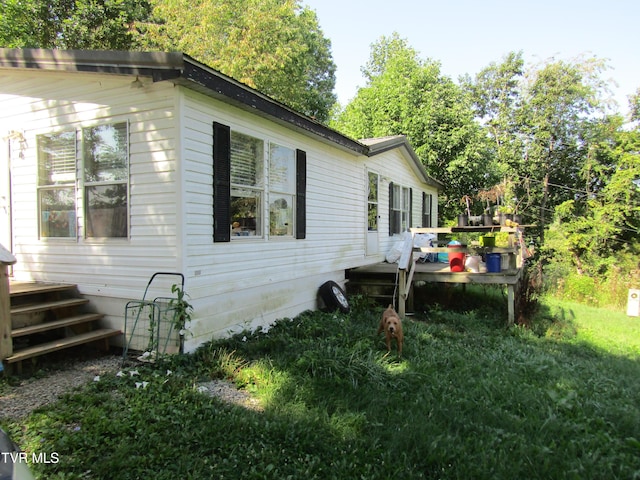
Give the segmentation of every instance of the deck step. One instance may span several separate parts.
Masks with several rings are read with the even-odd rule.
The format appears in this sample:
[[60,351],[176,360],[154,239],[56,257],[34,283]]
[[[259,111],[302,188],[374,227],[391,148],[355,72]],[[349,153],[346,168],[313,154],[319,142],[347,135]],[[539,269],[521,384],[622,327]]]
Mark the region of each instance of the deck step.
[[59,300],[12,307],[10,311],[11,315],[43,312],[48,310],[52,310],[61,308],[72,307],[88,304],[90,300],[83,298],[73,298],[69,299]]
[[13,297],[23,296],[35,294],[42,294],[56,292],[67,291],[78,288],[76,284],[43,283],[31,282],[10,282],[10,296]]
[[45,343],[35,346],[14,352],[14,354],[4,360],[8,363],[13,363],[52,352],[95,341],[109,338],[115,336],[120,335],[122,331],[115,329],[99,329],[93,331]]
[[104,315],[97,313],[89,313],[87,314],[83,314],[59,320],[46,322],[34,325],[13,329],[11,333],[12,337],[17,337],[39,333],[54,329],[66,327],[74,325],[96,321],[101,319]]

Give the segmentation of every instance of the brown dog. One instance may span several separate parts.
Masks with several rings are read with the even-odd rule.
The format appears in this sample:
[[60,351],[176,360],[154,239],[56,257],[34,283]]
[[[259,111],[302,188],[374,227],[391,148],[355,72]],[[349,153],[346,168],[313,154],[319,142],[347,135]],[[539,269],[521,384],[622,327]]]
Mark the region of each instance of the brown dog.
[[390,354],[391,349],[391,339],[395,337],[398,351],[398,356],[402,356],[403,338],[402,321],[390,303],[388,308],[383,312],[377,333],[378,335],[383,331],[385,332],[387,349]]

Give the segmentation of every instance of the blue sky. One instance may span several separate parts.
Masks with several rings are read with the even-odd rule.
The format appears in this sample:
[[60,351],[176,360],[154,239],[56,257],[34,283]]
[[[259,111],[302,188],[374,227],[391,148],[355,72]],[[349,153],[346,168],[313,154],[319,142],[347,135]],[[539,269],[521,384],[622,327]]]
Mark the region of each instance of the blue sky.
[[384,35],[390,35],[395,31],[420,53],[421,58],[430,58],[441,63],[443,73],[457,81],[459,75],[468,74],[473,76],[492,62],[499,63],[509,51],[523,51],[525,62],[534,64],[552,57],[559,60],[571,60],[582,54],[606,60],[610,68],[602,75],[606,79],[612,78],[619,86],[613,90],[623,112],[628,111],[626,97],[640,88],[640,3],[636,0],[554,0],[521,1],[515,0],[392,0],[303,0],[303,4],[316,11],[324,35],[331,40],[333,57],[337,66],[336,81],[336,92],[341,103],[346,104],[365,83],[360,74],[360,67],[368,61],[371,44]]

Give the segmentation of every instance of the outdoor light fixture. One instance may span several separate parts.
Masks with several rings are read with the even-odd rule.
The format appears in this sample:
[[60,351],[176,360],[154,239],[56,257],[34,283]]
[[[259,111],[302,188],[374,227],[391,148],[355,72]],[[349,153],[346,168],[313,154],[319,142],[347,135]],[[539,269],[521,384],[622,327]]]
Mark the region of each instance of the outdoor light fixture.
[[131,87],[132,89],[136,89],[143,88],[144,86],[143,82],[140,80],[138,76],[136,76],[135,80],[131,83]]

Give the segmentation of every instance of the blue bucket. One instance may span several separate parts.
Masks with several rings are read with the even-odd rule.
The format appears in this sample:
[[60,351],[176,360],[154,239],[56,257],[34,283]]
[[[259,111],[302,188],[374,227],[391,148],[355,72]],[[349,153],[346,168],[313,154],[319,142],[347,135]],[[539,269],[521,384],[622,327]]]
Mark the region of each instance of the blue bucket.
[[501,253],[487,253],[486,260],[487,272],[494,273],[499,273],[501,270]]

